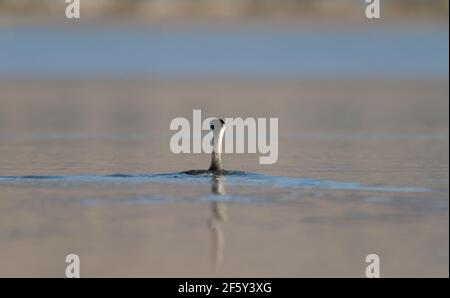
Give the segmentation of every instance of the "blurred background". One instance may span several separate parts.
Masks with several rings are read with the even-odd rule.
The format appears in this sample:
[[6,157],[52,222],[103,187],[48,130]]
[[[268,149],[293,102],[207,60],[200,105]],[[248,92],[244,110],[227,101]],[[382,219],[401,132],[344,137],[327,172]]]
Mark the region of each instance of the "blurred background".
[[[328,1],[288,0],[275,1],[257,0],[184,0],[105,0],[81,1],[81,19],[65,19],[66,2],[57,0],[13,1],[1,0],[0,5],[0,76],[3,90],[0,132],[7,133],[10,126],[19,127],[26,121],[16,119],[25,118],[30,122],[25,126],[50,131],[60,128],[79,132],[84,124],[91,133],[102,124],[106,130],[105,121],[96,121],[106,116],[99,111],[117,106],[120,116],[115,117],[119,127],[110,130],[129,128],[132,132],[167,129],[169,120],[177,116],[190,116],[194,106],[208,109],[209,104],[219,107],[205,112],[248,115],[245,106],[233,106],[223,102],[232,100],[223,91],[232,92],[249,83],[264,85],[272,83],[299,100],[317,96],[300,90],[338,81],[349,81],[352,87],[345,91],[371,95],[385,90],[388,86],[377,88],[377,84],[411,81],[443,82],[443,89],[447,87],[448,69],[448,1],[408,1],[396,0],[381,2],[381,19],[367,19],[365,15],[366,3],[361,0]],[[333,130],[353,125],[358,130],[363,123],[341,119],[336,123],[329,118],[301,108],[293,124],[285,130],[309,130],[323,127]],[[57,103],[48,106],[48,110],[62,111],[70,105],[79,106],[83,100],[92,102],[87,110],[79,107],[79,112],[63,117],[64,123],[35,114],[37,110],[27,108],[30,103],[20,105],[20,101],[50,101],[53,97]],[[115,101],[124,102],[123,96],[116,94],[127,89],[116,86],[128,81],[127,100],[144,102],[167,106],[158,108],[161,119],[146,116],[143,109],[128,103],[125,108]],[[429,127],[441,118],[432,116],[428,106],[422,109],[423,116],[414,115],[417,124]],[[394,117],[374,113],[363,117],[365,122],[374,117],[370,124],[374,130]],[[276,105],[259,112],[255,109],[254,114],[266,114],[271,108],[273,114],[289,112],[289,105]],[[353,97],[329,87],[325,97],[330,98],[329,93],[348,98]],[[403,129],[413,129],[415,124],[394,123]],[[242,89],[242,92],[259,92],[260,86]],[[228,82],[236,88],[214,87],[213,81],[224,87]],[[247,102],[244,95],[233,97],[240,103]],[[13,113],[9,112],[7,103],[18,105]],[[282,94],[277,90],[277,100],[284,100]],[[371,100],[359,98],[358,105]],[[404,117],[414,117],[406,109]],[[103,97],[109,101],[106,107],[102,103]],[[417,83],[407,85],[417,89]],[[286,119],[281,125],[287,125],[290,120]],[[183,95],[168,94],[179,91]],[[58,118],[61,112],[52,114]]]
[[[282,0],[278,1],[264,0],[94,0],[92,1],[81,1],[83,6],[83,17],[97,19],[103,17],[112,18],[116,21],[138,21],[146,23],[161,20],[197,20],[201,19],[218,21],[219,20],[233,21],[237,20],[292,21],[303,19],[321,20],[328,19],[362,20],[361,10],[367,6],[366,1],[352,0],[331,1],[327,0]],[[389,19],[403,19],[414,18],[416,22],[418,18],[436,21],[440,20],[445,22],[447,18],[448,1],[442,0],[392,0],[382,2],[383,17]],[[2,16],[6,22],[16,22],[19,17],[52,18],[61,19],[61,12],[65,6],[64,1],[52,0],[41,0],[37,1],[27,0],[1,0]]]
[[366,3],[361,0],[328,1],[288,0],[277,1],[255,0],[186,0],[105,0],[81,1],[81,19],[65,19],[66,2],[57,0],[21,1],[1,0],[0,5],[2,44],[3,53],[0,63],[1,77],[48,76],[93,76],[123,77],[131,75],[186,77],[217,75],[256,77],[267,76],[271,77],[288,76],[295,77],[376,76],[395,75],[399,77],[448,76],[446,48],[448,15],[448,1],[435,0],[429,1],[384,1],[381,6],[382,19],[368,20],[365,15]]
[[[448,276],[449,70],[448,0],[381,0],[381,19],[366,19],[364,0],[81,0],[81,19],[66,19],[64,0],[0,0],[0,176],[100,175],[170,172],[208,167],[210,157],[203,154],[174,155],[169,151],[170,121],[176,117],[192,118],[192,109],[202,109],[203,117],[279,117],[279,162],[270,166],[258,165],[258,154],[229,154],[224,157],[225,168],[269,175],[336,181],[398,187],[427,188],[430,192],[371,193],[341,189],[334,191],[226,185],[227,223],[223,222],[216,199],[210,199],[210,185],[184,183],[116,184],[88,183],[0,182],[0,276],[63,276],[65,254],[80,254],[83,276],[363,276],[365,255],[376,252],[381,255],[384,276]],[[207,258],[210,247],[215,247],[215,262]],[[205,222],[215,222],[214,230]]]

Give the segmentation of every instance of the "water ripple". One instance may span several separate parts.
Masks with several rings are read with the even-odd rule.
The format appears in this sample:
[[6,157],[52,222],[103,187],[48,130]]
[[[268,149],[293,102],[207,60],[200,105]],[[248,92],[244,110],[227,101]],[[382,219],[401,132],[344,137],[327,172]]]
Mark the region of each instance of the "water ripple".
[[[302,188],[332,190],[348,190],[359,191],[382,192],[409,193],[428,192],[433,191],[423,187],[405,187],[374,185],[370,185],[352,182],[348,182],[294,177],[278,176],[238,171],[226,171],[222,177],[224,184],[228,185],[245,186],[254,186],[293,189]],[[81,183],[85,184],[114,183],[136,184],[137,183],[162,183],[185,184],[209,184],[215,176],[211,173],[204,173],[197,175],[191,175],[180,172],[175,173],[155,173],[129,174],[119,173],[108,175],[78,175],[60,176],[38,175],[14,176],[0,176],[0,185],[17,184],[28,184],[32,185],[50,183]]]

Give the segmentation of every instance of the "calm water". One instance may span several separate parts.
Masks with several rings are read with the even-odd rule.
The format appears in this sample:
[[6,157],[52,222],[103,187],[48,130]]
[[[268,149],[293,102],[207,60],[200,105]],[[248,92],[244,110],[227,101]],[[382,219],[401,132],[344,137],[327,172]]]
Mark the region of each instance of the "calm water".
[[[81,257],[81,276],[364,276],[366,255],[373,253],[380,255],[382,276],[448,276],[449,248],[448,28],[437,26],[366,26],[361,28],[289,27],[133,27],[0,27],[0,267],[0,276],[64,276],[66,255],[73,252]],[[179,171],[205,168],[210,164],[207,154],[175,155],[169,149],[169,122],[176,117],[192,118],[192,109],[202,109],[203,117],[279,117],[279,160],[273,165],[258,165],[258,154],[225,154],[224,167],[236,173],[222,177],[183,175]]]
[[[366,254],[376,253],[380,256],[382,276],[448,276],[448,217],[449,193],[448,80],[346,80],[337,82],[324,80],[259,81],[177,80],[35,80],[3,80],[0,84],[0,265],[0,276],[64,276],[65,256],[74,252],[81,257],[81,276],[364,276]],[[224,167],[240,172],[223,177],[205,175],[196,177],[179,174],[182,170],[207,168],[209,155],[174,155],[169,151],[170,120],[181,116],[191,119],[193,108],[202,108],[204,116],[243,117],[280,117],[279,160],[273,165],[259,165],[256,154],[225,154]]]
[[291,76],[316,77],[349,77],[373,75],[387,77],[448,77],[448,24],[423,26],[411,24],[385,26],[377,24],[372,26],[355,24],[353,28],[342,26],[321,26],[304,24],[290,27],[250,26],[170,26],[131,27],[111,26],[98,27],[86,26],[30,26],[0,28],[0,75],[63,75],[67,76],[94,75],[121,76],[136,75],[190,76],[195,75],[239,75],[263,77]]

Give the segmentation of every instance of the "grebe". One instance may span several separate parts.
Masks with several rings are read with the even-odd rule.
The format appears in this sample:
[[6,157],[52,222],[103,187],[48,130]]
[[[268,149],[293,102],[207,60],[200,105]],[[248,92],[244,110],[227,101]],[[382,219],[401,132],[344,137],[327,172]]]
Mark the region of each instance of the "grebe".
[[225,120],[217,118],[210,121],[210,128],[213,133],[213,149],[211,155],[211,162],[210,166],[208,170],[192,170],[181,172],[190,175],[199,175],[207,173],[218,174],[222,175],[224,171],[223,169],[221,160],[222,146],[222,142],[225,130]]

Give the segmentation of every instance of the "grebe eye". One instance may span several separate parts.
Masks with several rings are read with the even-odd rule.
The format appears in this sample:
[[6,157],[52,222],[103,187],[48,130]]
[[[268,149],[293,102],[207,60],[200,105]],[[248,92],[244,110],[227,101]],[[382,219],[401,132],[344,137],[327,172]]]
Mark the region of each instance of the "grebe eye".
[[211,130],[214,130],[214,125],[210,125]]

